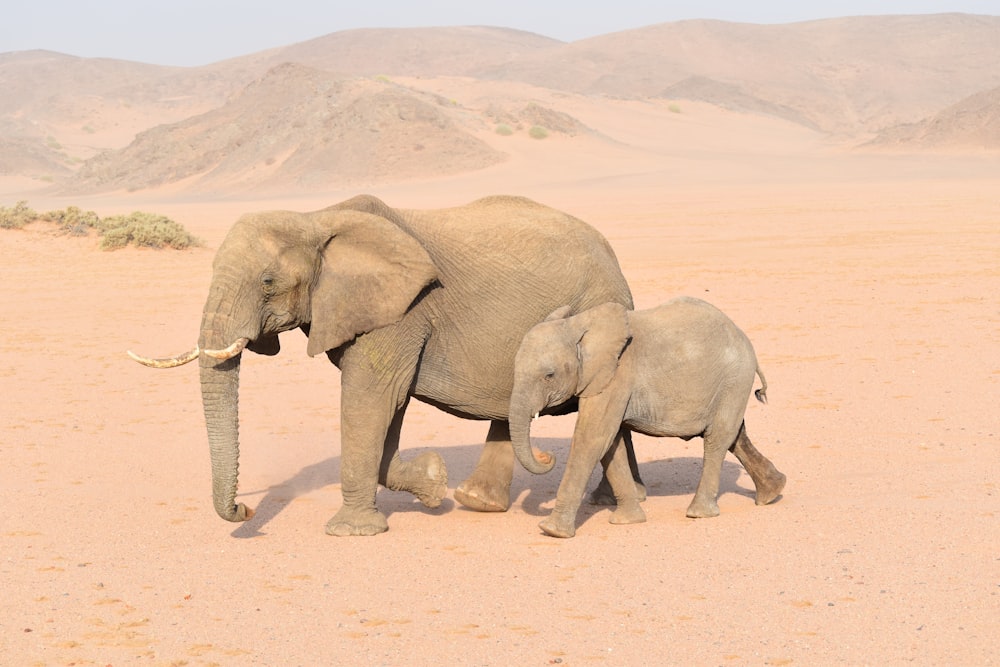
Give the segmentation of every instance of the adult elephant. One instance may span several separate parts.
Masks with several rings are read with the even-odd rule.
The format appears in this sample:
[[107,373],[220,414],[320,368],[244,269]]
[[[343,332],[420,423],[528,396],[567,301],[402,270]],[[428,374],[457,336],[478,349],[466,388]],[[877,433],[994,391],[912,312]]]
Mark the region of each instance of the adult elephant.
[[372,196],[359,196],[328,208],[308,213],[273,211],[245,215],[235,223],[217,252],[197,348],[171,360],[132,357],[150,366],[172,366],[199,358],[202,395],[212,461],[214,508],[228,521],[245,521],[254,511],[235,501],[238,464],[238,378],[242,350],[276,355],[279,333],[300,327],[308,336],[308,355],[323,353],[341,370],[341,462],[343,505],[325,528],[332,535],[373,535],[387,530],[387,521],[374,502],[378,484],[412,493],[428,507],[438,506],[447,491],[446,465],[436,453],[427,452],[408,462],[400,459],[398,449],[402,418],[411,396],[462,418],[491,420],[485,447],[474,473],[456,489],[455,498],[465,506],[482,511],[506,511],[514,461],[507,421],[513,378],[513,358],[525,332],[554,309],[568,303],[573,313],[610,301],[632,308],[631,294],[610,245],[594,228],[571,216],[522,197],[490,196],[461,207],[438,210],[395,210]]

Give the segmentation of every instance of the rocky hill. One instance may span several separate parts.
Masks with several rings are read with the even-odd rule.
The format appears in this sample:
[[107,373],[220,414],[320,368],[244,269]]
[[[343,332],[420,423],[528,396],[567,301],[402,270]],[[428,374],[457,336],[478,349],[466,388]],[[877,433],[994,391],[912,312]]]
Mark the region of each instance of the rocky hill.
[[[776,25],[743,24],[704,20],[667,23],[582,40],[475,72],[475,76],[518,80],[549,88],[628,98],[658,96],[675,86],[695,100],[713,102],[724,88],[766,112],[780,109],[780,114],[836,134],[867,133],[903,122],[914,122],[966,96],[1000,85],[1000,16],[942,15],[855,17]],[[689,87],[684,91],[683,81],[716,81],[715,87]]]
[[[566,43],[522,31],[488,27],[352,30],[194,68],[165,67],[103,59],[87,59],[40,51],[0,54],[0,136],[4,150],[0,174],[29,176],[73,192],[147,188],[172,182],[207,191],[221,186],[311,188],[324,183],[368,183],[477,169],[505,159],[502,147],[482,140],[494,124],[541,125],[570,137],[591,131],[573,116],[572,94],[594,99],[657,99],[702,101],[736,112],[781,118],[850,145],[882,133],[882,140],[902,147],[915,145],[905,132],[922,131],[922,146],[975,145],[994,150],[995,115],[959,104],[1000,87],[1000,16],[942,15],[843,18],[782,25],[756,25],[709,21],[667,23]],[[428,82],[450,78],[503,84],[494,96],[502,102],[468,109],[431,91],[442,89]],[[540,105],[531,89],[566,98],[557,108]],[[527,92],[507,98],[514,82]],[[927,119],[934,131],[913,129]]]
[[261,186],[302,188],[331,187],[377,181],[390,177],[406,180],[422,173],[446,174],[482,168],[505,158],[458,124],[448,101],[376,79],[345,79],[328,72],[288,63],[275,67],[221,107],[177,123],[158,126],[139,134],[129,146],[89,159],[63,188],[69,193],[118,189],[136,190],[191,179],[189,186],[193,191],[226,188],[248,189]]
[[879,134],[868,146],[906,150],[937,150],[946,149],[1000,151],[1000,87],[970,96],[922,121],[890,128]]

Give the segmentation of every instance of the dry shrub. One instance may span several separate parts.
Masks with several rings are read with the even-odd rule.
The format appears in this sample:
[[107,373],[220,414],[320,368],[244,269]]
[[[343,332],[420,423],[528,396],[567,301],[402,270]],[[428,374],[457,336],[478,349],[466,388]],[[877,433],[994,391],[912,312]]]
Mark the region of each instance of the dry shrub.
[[537,125],[530,127],[529,134],[530,137],[536,139],[543,139],[547,138],[549,134],[548,130],[544,127]]
[[19,201],[11,208],[0,206],[0,229],[20,229],[30,223],[39,219],[38,215],[34,210],[27,206],[27,201]]
[[127,216],[114,216],[101,220],[98,227],[102,236],[101,249],[110,250],[121,248],[131,244],[140,247],[184,249],[193,246],[200,245],[200,242],[178,223],[162,215],[137,211]]
[[26,201],[19,201],[13,208],[0,206],[0,229],[20,229],[33,222],[42,220],[54,223],[60,232],[75,235],[87,235],[91,229],[96,230],[101,239],[100,247],[104,250],[113,250],[132,245],[139,247],[182,249],[201,245],[200,241],[189,233],[182,225],[162,215],[137,211],[130,214],[100,218],[94,211],[83,211],[78,207],[74,206],[39,214],[28,206]]

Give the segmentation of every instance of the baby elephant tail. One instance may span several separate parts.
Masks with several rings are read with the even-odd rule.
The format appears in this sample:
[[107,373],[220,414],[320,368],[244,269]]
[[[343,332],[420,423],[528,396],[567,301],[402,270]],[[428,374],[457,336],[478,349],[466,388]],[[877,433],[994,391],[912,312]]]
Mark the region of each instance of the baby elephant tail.
[[755,397],[763,404],[767,404],[767,395],[766,397],[767,383],[765,377],[758,364],[756,368],[756,373],[760,378],[762,386],[754,392]]

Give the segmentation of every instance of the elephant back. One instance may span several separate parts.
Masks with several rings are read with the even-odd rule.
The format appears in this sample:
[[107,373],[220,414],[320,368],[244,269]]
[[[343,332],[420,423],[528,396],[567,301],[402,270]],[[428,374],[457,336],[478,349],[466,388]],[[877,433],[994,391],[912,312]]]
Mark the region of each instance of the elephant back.
[[520,197],[489,197],[465,206],[435,211],[402,211],[403,227],[422,243],[439,270],[438,287],[417,306],[434,325],[426,345],[418,391],[443,404],[470,402],[467,414],[481,417],[506,418],[513,381],[513,359],[524,333],[558,307],[569,305],[573,313],[610,301],[632,309],[632,296],[609,242],[595,228],[567,214]]

